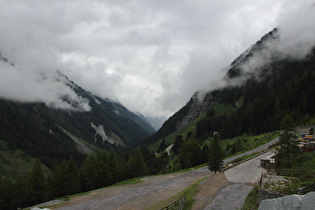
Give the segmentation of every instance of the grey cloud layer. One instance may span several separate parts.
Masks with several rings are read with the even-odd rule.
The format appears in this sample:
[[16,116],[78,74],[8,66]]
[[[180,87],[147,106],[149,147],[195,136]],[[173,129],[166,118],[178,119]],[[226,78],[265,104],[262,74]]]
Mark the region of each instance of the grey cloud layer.
[[[74,0],[64,1],[59,0],[53,1],[34,0],[24,1],[8,1],[0,0],[1,9],[0,18],[0,50],[2,54],[10,59],[23,74],[14,76],[26,79],[35,78],[39,74],[45,74],[49,78],[58,70],[64,73],[72,80],[84,88],[103,97],[107,97],[118,100],[132,110],[140,112],[147,115],[158,116],[164,115],[168,116],[176,111],[187,102],[194,92],[201,88],[218,86],[225,72],[219,71],[269,30],[281,24],[290,32],[294,32],[294,26],[286,22],[287,17],[296,17],[296,25],[300,26],[299,30],[303,31],[312,24],[312,18],[303,25],[299,25],[302,20],[313,17],[309,12],[304,14],[309,16],[299,17],[302,5],[310,5],[311,1],[282,1],[263,0],[257,1],[243,0],[229,1],[225,0],[211,1],[202,0],[194,1],[185,0],[181,1],[157,0],[109,1],[78,1]],[[44,101],[52,102],[56,98],[44,92],[45,88],[37,94]],[[25,83],[29,90],[26,95],[39,88],[39,84],[30,80]],[[9,98],[20,90],[18,85],[8,94],[1,93],[1,96]],[[65,87],[61,87],[56,84],[54,78],[49,80],[53,85],[58,86],[59,90],[70,91]],[[312,39],[313,32],[304,35],[303,39]],[[287,39],[300,38],[293,34]],[[0,69],[2,75],[5,69]]]

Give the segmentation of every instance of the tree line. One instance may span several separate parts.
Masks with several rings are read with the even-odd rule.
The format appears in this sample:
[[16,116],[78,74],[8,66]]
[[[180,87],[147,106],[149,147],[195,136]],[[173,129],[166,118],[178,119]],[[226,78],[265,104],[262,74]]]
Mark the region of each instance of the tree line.
[[146,175],[155,174],[159,173],[163,167],[162,166],[166,165],[165,161],[165,157],[156,158],[147,148],[139,148],[117,156],[113,149],[109,153],[105,151],[91,153],[79,167],[71,156],[70,160],[64,161],[60,164],[55,164],[51,174],[45,175],[43,171],[42,165],[39,159],[35,160],[33,167],[27,175],[19,175],[15,180],[10,177],[0,177],[0,203],[1,209],[15,209],[19,207],[26,207],[41,203],[55,198],[91,190],[112,185],[113,184],[125,180]]

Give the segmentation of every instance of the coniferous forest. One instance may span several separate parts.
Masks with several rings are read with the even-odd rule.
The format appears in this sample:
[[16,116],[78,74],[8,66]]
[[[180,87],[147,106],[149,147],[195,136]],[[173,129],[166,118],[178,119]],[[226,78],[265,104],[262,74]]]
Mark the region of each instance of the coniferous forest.
[[272,72],[266,76],[266,74],[259,80],[256,78],[250,78],[242,85],[238,87],[228,87],[222,90],[215,91],[211,93],[214,98],[217,97],[220,103],[233,104],[237,102],[242,103],[240,107],[235,111],[230,114],[225,114],[218,116],[208,115],[207,118],[199,122],[196,129],[196,136],[203,139],[209,132],[218,131],[223,139],[241,135],[244,133],[253,134],[257,134],[280,129],[280,122],[283,116],[288,114],[293,118],[295,122],[307,121],[314,116],[315,110],[315,100],[314,96],[315,88],[315,49],[312,53],[306,60],[300,61],[278,61],[271,65]]
[[25,207],[37,204],[56,198],[74,194],[108,186],[119,182],[125,180],[146,175],[154,174],[158,174],[167,162],[167,156],[161,156],[159,159],[146,148],[138,149],[118,155],[112,149],[109,153],[105,152],[93,152],[84,160],[79,168],[76,164],[73,157],[60,163],[54,165],[51,173],[45,174],[40,160],[37,158],[32,167],[27,175],[20,175],[14,179],[8,176],[0,178],[0,203],[1,209],[16,209],[19,207]]

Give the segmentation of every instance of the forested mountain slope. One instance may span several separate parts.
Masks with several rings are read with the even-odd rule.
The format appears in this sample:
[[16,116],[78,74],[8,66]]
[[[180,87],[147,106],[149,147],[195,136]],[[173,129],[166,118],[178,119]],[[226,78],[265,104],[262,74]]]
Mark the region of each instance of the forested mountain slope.
[[[60,162],[63,160],[68,160],[71,155],[79,163],[86,157],[78,152],[78,144],[73,141],[69,135],[89,145],[89,147],[109,150],[112,148],[117,151],[129,149],[138,145],[144,139],[148,137],[155,132],[154,128],[146,120],[131,112],[121,104],[108,99],[101,98],[83,89],[70,80],[63,73],[57,72],[55,80],[67,86],[77,94],[78,98],[87,103],[90,109],[85,109],[68,95],[61,96],[61,100],[71,107],[63,109],[54,108],[53,105],[40,102],[25,103],[17,100],[13,101],[7,100],[3,98],[0,99],[0,139],[5,145],[5,150],[20,150],[32,157],[37,157],[48,166],[52,167],[55,162]],[[0,55],[1,67],[9,71],[14,70],[15,66],[5,58]]]
[[[196,129],[196,136],[202,138],[217,130],[223,139],[247,133],[255,134],[268,131],[279,129],[280,120],[283,115],[288,113],[297,121],[306,120],[314,115],[315,100],[314,96],[315,88],[315,52],[314,48],[305,58],[294,59],[276,51],[267,51],[270,45],[275,46],[279,43],[279,34],[276,28],[263,37],[231,63],[223,80],[227,85],[223,88],[211,91],[207,93],[202,97],[198,97],[198,92],[194,95],[186,105],[166,121],[162,127],[157,133],[150,137],[149,142],[155,142],[178,130],[194,120],[203,113],[207,112],[207,118],[199,122]],[[226,114],[218,116],[214,116],[213,107],[218,104],[229,104],[235,106],[236,110],[230,114]]]

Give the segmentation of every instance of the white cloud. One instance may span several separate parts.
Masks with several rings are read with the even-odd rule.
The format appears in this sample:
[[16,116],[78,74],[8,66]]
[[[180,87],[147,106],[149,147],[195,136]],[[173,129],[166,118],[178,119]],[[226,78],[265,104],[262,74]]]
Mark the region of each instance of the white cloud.
[[[57,74],[53,75],[52,74],[48,75],[44,73],[40,74],[35,74],[28,72],[26,73],[21,71],[14,66],[7,62],[3,62],[1,59],[0,64],[0,98],[8,98],[12,100],[16,100],[24,102],[44,102],[49,106],[62,109],[84,111],[89,111],[90,107],[87,100],[81,97],[76,95],[69,86],[66,86],[67,82],[64,77]],[[68,103],[62,99],[67,98]]]
[[297,60],[305,58],[311,51],[315,46],[315,29],[314,24],[311,20],[315,20],[315,5],[310,1],[304,4],[296,4],[298,1],[294,3],[292,2],[286,2],[285,6],[286,10],[282,10],[279,16],[278,23],[278,31],[273,35],[278,38],[264,41],[264,45],[259,51],[255,52],[249,60],[241,66],[244,72],[251,73],[259,74],[259,69],[264,66],[279,58]]
[[[100,96],[118,100],[132,110],[153,116],[168,116],[174,113],[186,103],[195,91],[204,87],[220,85],[220,80],[225,73],[219,70],[229,65],[232,60],[260,38],[265,33],[282,24],[283,28],[291,23],[284,21],[289,17],[295,17],[299,20],[307,19],[306,23],[300,26],[299,30],[303,31],[305,27],[311,27],[313,16],[299,16],[299,12],[287,12],[311,3],[306,1],[238,0],[233,1],[223,0],[213,1],[199,0],[195,1],[143,0],[124,1],[120,0],[62,1],[35,0],[23,1],[14,0],[10,1],[0,0],[1,11],[0,16],[0,50],[3,55],[13,62],[20,71],[11,76],[12,81],[23,80],[25,88],[34,91],[40,91],[37,95],[42,100],[48,100],[45,95],[49,88],[39,88],[44,84],[34,82],[33,76],[45,74],[52,88],[55,84],[53,77],[54,73],[57,69],[64,73],[73,81],[82,87]],[[5,94],[2,90],[1,97],[28,99],[15,93]],[[303,39],[312,39],[312,35],[304,34]],[[67,93],[67,88],[57,87]],[[293,33],[288,39],[296,37]],[[286,27],[292,31],[294,28]],[[57,99],[52,96],[50,100]]]

